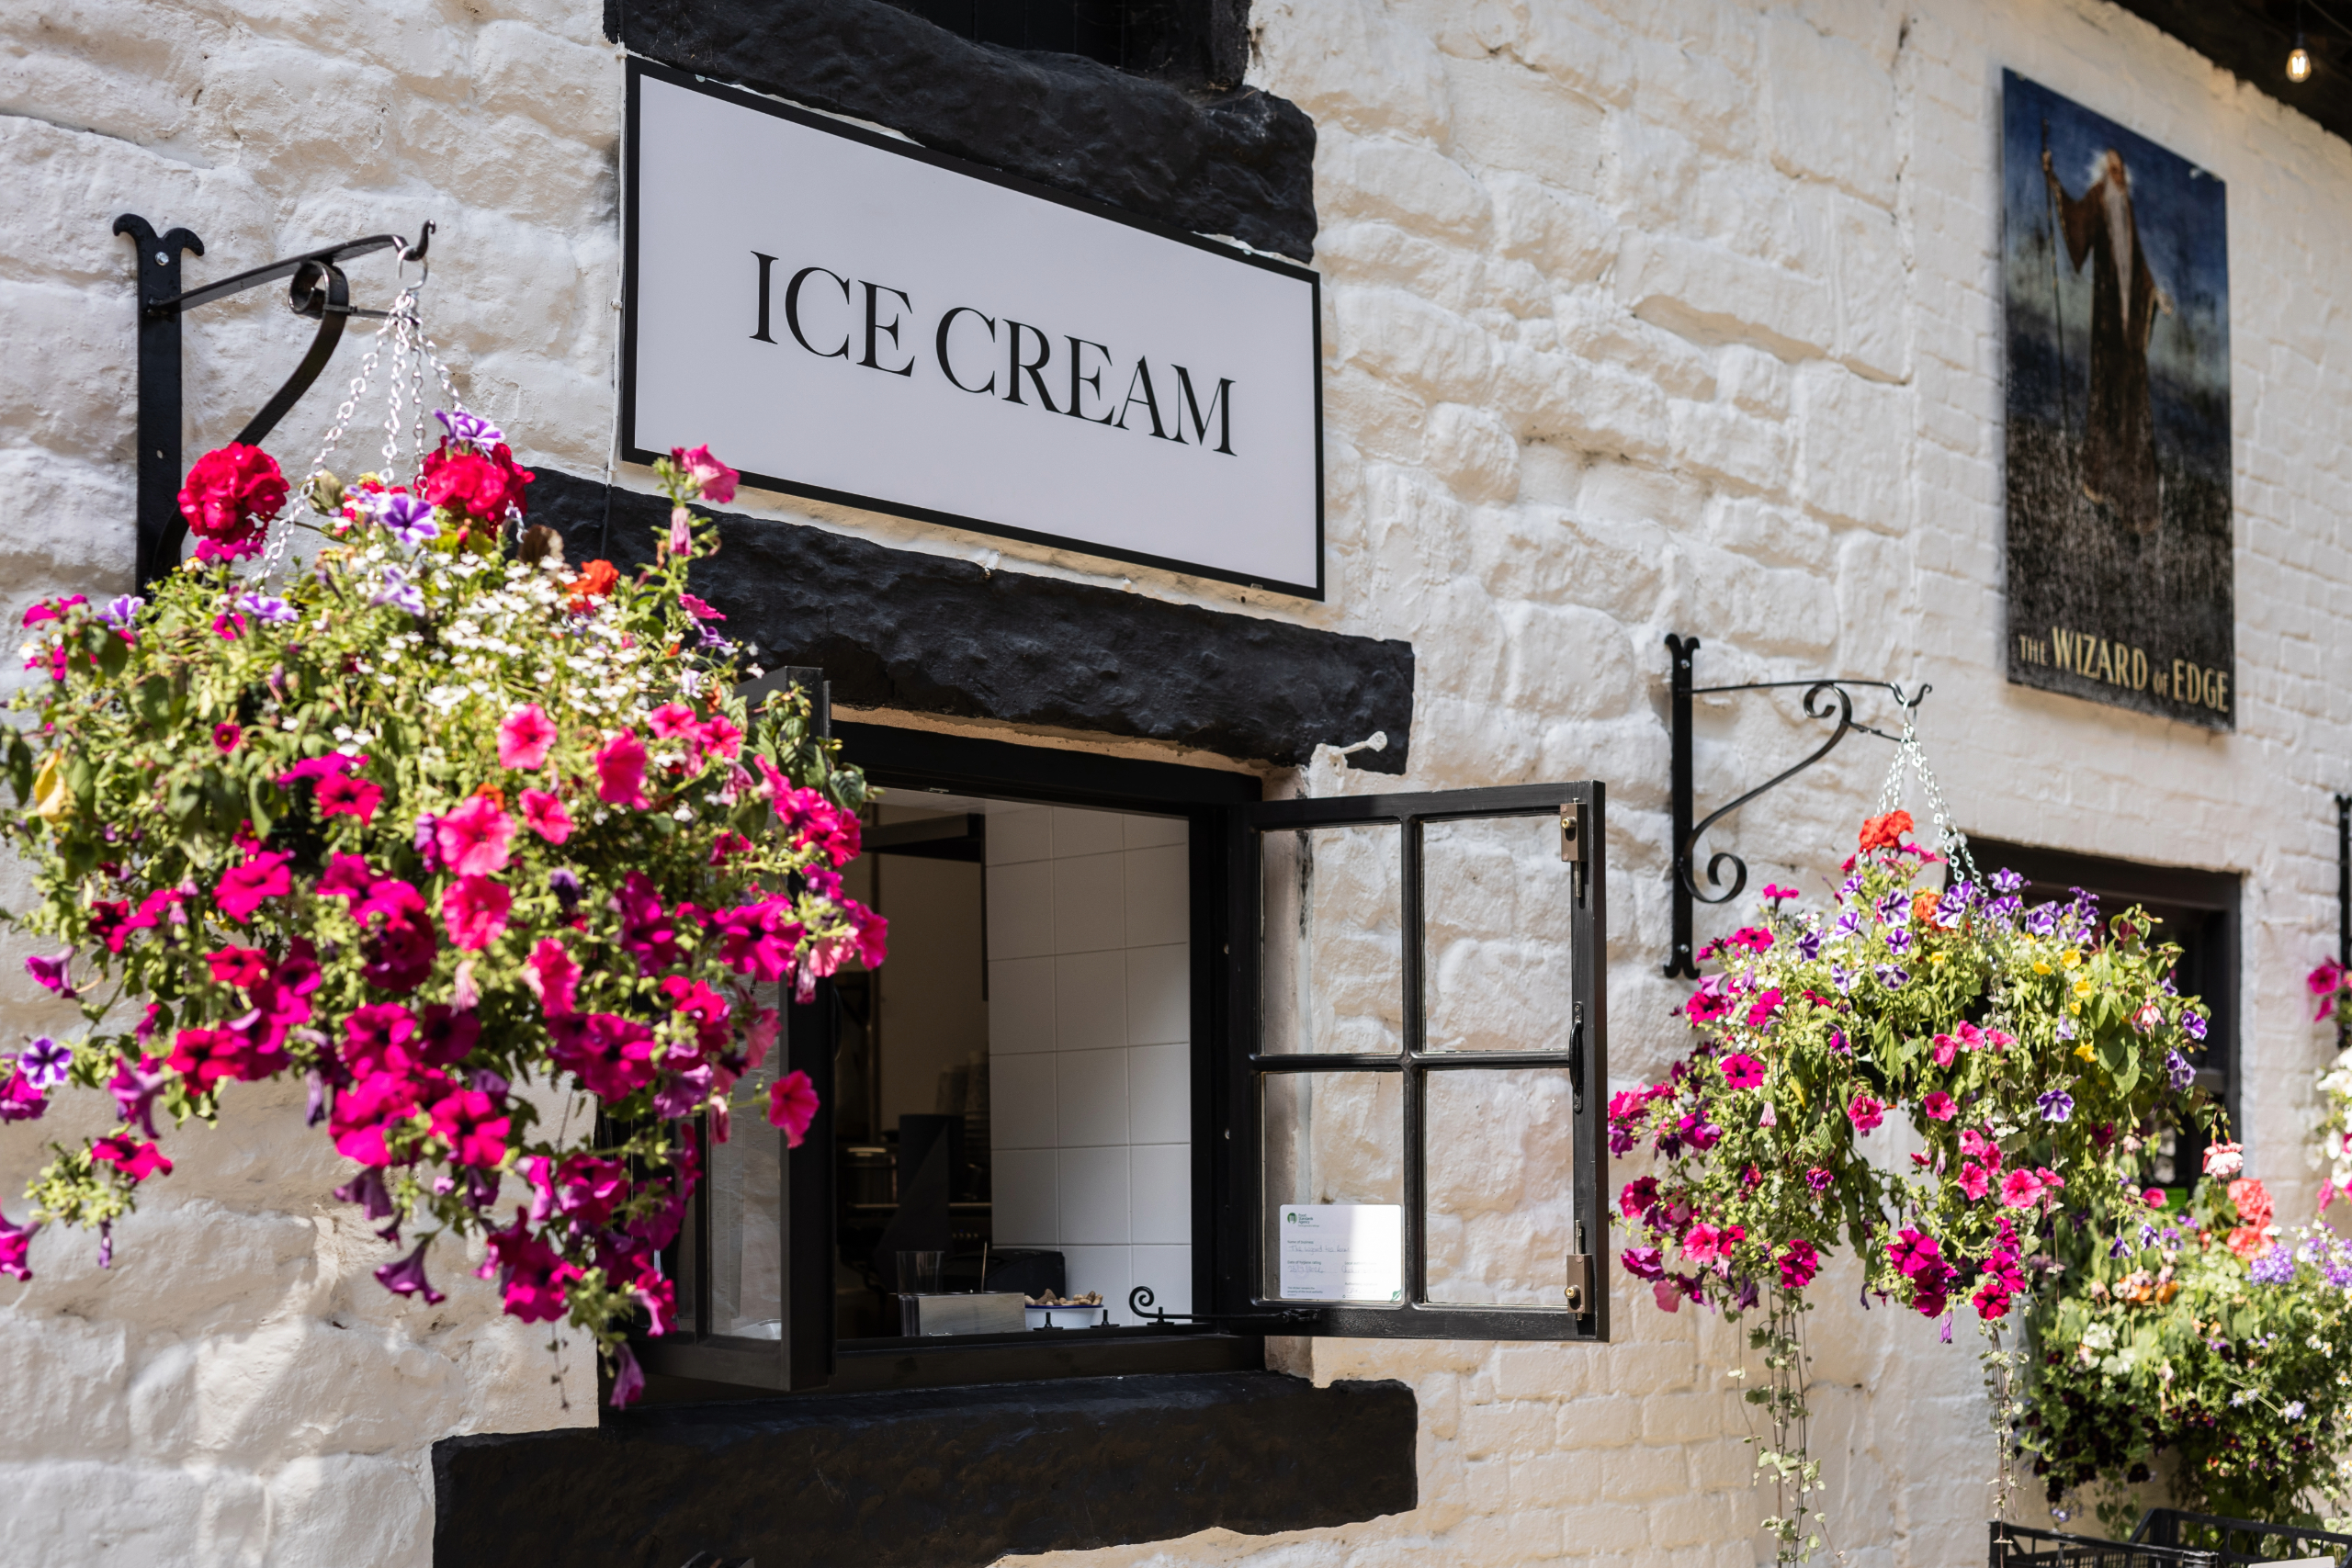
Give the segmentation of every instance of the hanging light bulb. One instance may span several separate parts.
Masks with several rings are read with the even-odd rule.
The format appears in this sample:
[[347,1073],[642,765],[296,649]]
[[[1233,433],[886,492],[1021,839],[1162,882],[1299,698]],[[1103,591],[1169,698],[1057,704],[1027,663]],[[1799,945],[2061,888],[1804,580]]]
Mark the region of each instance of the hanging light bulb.
[[2311,56],[2306,47],[2302,23],[2302,5],[2297,0],[2297,34],[2295,43],[2287,62],[2287,74],[2291,82],[2301,84],[2311,76],[2312,66]]

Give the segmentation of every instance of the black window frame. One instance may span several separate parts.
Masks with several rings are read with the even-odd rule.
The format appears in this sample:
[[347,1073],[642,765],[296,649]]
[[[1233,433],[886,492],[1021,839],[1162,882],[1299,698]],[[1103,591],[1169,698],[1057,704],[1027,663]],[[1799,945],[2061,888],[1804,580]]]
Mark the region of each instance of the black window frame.
[[[1605,786],[1596,780],[1561,784],[1269,802],[1232,813],[1226,927],[1254,939],[1234,944],[1216,1093],[1223,1127],[1211,1145],[1218,1164],[1213,1191],[1219,1224],[1212,1306],[1220,1320],[1290,1336],[1605,1343],[1610,1337],[1604,1105],[1607,1078]],[[1455,1304],[1429,1301],[1424,1212],[1427,1193],[1424,1103],[1430,1073],[1566,1067],[1574,1089],[1571,1189],[1581,1268],[1581,1309]],[[1571,1018],[1561,1047],[1511,1052],[1425,1050],[1424,828],[1430,823],[1537,816],[1561,818],[1565,859],[1573,859],[1578,882],[1573,901]],[[1318,1072],[1396,1072],[1403,1076],[1402,1221],[1405,1299],[1394,1304],[1304,1303],[1269,1294],[1264,1278],[1263,1076]],[[1394,825],[1400,860],[1397,933],[1403,1036],[1396,1055],[1261,1053],[1260,917],[1263,835],[1290,829]]]
[[[1069,1335],[962,1336],[931,1341],[835,1341],[834,1075],[837,1000],[828,981],[808,1006],[786,1003],[783,1070],[808,1073],[821,1105],[800,1148],[781,1152],[782,1327],[775,1341],[711,1334],[698,1313],[683,1310],[668,1335],[631,1337],[652,1401],[757,1398],[807,1393],[856,1393],[1061,1378],[1259,1369],[1266,1335],[1592,1341],[1608,1339],[1603,1115],[1606,1080],[1604,792],[1598,783],[1269,803],[1259,774],[862,722],[831,720],[827,728],[869,780],[909,805],[936,792],[1184,818],[1190,829],[1193,1240],[1191,1319]],[[1290,826],[1394,821],[1417,856],[1422,823],[1475,817],[1546,815],[1572,811],[1584,901],[1574,953],[1582,1027],[1564,1050],[1530,1053],[1418,1053],[1387,1065],[1409,1077],[1472,1067],[1568,1066],[1577,1073],[1575,1209],[1591,1233],[1584,1312],[1407,1303],[1406,1308],[1315,1305],[1265,1299],[1255,1288],[1261,1240],[1253,1083],[1265,1066],[1257,1057],[1259,834]],[[711,1215],[706,1190],[697,1190],[672,1258],[684,1303],[710,1300]],[[1418,1042],[1420,935],[1417,897],[1399,927],[1410,933],[1399,956]],[[1415,1242],[1409,1277],[1419,1291],[1418,1202],[1404,1216]],[[782,676],[822,691],[820,671],[794,670]],[[735,1137],[782,1135],[739,1117]],[[1416,1172],[1421,1164],[1417,1142],[1405,1154]],[[1419,891],[1417,864],[1404,885]]]

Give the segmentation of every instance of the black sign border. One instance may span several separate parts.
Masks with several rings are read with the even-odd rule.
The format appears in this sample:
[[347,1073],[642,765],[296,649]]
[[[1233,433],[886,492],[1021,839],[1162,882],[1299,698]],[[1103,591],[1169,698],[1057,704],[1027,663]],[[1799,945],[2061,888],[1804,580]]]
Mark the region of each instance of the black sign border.
[[1197,235],[1170,224],[1123,210],[632,55],[627,62],[622,197],[624,238],[619,443],[622,460],[646,466],[663,455],[640,447],[636,432],[636,381],[639,267],[639,166],[640,83],[646,76],[852,141],[1138,230],[1225,259],[1304,281],[1311,290],[1314,367],[1315,581],[1311,584],[1283,582],[1219,570],[1170,557],[1114,549],[1097,543],[744,470],[742,481],[758,489],[1247,587],[1318,602],[1326,598],[1325,475],[1320,275],[1312,269]]

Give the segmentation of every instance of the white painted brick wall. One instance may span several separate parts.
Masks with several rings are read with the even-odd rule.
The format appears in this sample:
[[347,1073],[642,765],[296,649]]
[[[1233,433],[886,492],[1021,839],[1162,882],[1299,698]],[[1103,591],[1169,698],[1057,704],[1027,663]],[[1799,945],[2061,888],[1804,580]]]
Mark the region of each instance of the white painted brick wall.
[[[2338,677],[2352,574],[2337,524],[2352,360],[2338,259],[2352,249],[2352,149],[2098,0],[1811,0],[1787,6],[1720,0],[1258,0],[1256,78],[1316,116],[1325,290],[1332,601],[1320,607],[823,507],[774,508],[913,549],[1004,551],[1007,566],[1414,641],[1419,658],[1415,788],[1598,775],[1611,784],[1616,1076],[1654,1073],[1679,1043],[1665,1020],[1663,632],[1697,632],[1713,682],[1838,671],[1933,682],[1927,739],[1965,824],[2001,837],[2245,874],[2244,1041],[2252,1161],[2297,1213],[2312,1190],[2296,1145],[2308,1079],[2324,1043],[2302,1019],[2299,976],[2332,940],[2335,845],[2326,793],[2352,782],[2352,695]],[[203,233],[195,279],[354,233],[439,221],[430,319],[479,406],[528,436],[526,458],[601,472],[611,439],[620,72],[591,4],[27,1],[0,13],[1,614],[44,592],[119,592],[130,574],[131,314],[120,210]],[[338,1172],[285,1092],[237,1089],[229,1124],[168,1141],[179,1166],[100,1276],[85,1238],[44,1235],[34,1285],[0,1287],[0,1480],[12,1560],[79,1563],[423,1564],[430,1559],[428,1444],[440,1435],[591,1421],[586,1364],[495,1316],[488,1291],[445,1259],[442,1308],[392,1302],[367,1277],[380,1250],[326,1193]],[[2219,172],[2230,192],[2242,723],[2227,737],[2010,687],[2003,681],[1996,96],[2008,65]],[[1405,1377],[1423,1406],[1421,1508],[1396,1518],[1270,1541],[1226,1535],[1050,1560],[1091,1563],[1749,1563],[1760,1556],[1732,1330],[1691,1313],[1666,1319],[1622,1290],[1612,1347],[1326,1344],[1282,1351],[1315,1377]],[[1872,1568],[1976,1562],[1991,1460],[1971,1353],[1918,1321],[1834,1304],[1814,1322],[1837,1544]],[[191,455],[224,437],[288,367],[308,332],[263,291],[199,314],[187,333]],[[1875,790],[1884,754],[1867,739],[1748,812],[1721,841],[1752,856],[1754,876],[1821,872]],[[1701,794],[1716,798],[1804,743],[1797,727],[1753,704],[1702,705]],[[0,1006],[17,1033],[62,1022],[17,975],[15,948],[0,954]],[[0,1131],[0,1204],[39,1161],[44,1124]],[[275,443],[290,468],[324,422],[321,390]],[[381,292],[382,257],[354,267],[362,296]]]

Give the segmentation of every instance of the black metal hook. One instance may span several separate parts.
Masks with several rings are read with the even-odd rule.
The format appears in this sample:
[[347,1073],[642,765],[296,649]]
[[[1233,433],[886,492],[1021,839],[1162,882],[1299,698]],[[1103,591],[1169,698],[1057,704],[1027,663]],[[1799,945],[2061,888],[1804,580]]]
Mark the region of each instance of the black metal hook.
[[250,446],[262,441],[322,373],[352,316],[385,319],[389,312],[353,308],[340,263],[377,251],[398,248],[401,261],[424,261],[435,225],[426,222],[414,243],[397,234],[371,235],[290,256],[183,292],[179,288],[179,253],[205,254],[201,240],[191,231],[176,227],[161,235],[139,214],[121,214],[112,231],[131,236],[138,247],[139,350],[139,484],[136,555],[136,580],[142,590],[175,565],[187,529],[178,509],[182,410],[180,319],[187,310],[282,277],[290,277],[288,304],[293,312],[321,322],[298,368],[232,439]]
[[[1700,687],[1692,685],[1692,671],[1700,639],[1668,633],[1665,640],[1672,655],[1671,768],[1672,944],[1662,972],[1668,977],[1697,978],[1692,928],[1693,904],[1721,905],[1740,897],[1747,883],[1747,868],[1743,858],[1728,851],[1717,851],[1707,858],[1706,881],[1713,893],[1701,889],[1695,873],[1697,844],[1713,824],[1825,759],[1851,732],[1858,731],[1897,742],[1901,737],[1854,719],[1853,689],[1876,688],[1891,693],[1899,707],[1915,711],[1933,688],[1925,682],[1911,695],[1896,682],[1826,677]],[[1800,688],[1805,691],[1801,705],[1807,719],[1837,719],[1828,739],[1799,761],[1694,823],[1694,780],[1691,739],[1691,700],[1695,695]],[[1728,887],[1724,885],[1726,867],[1732,874]]]

